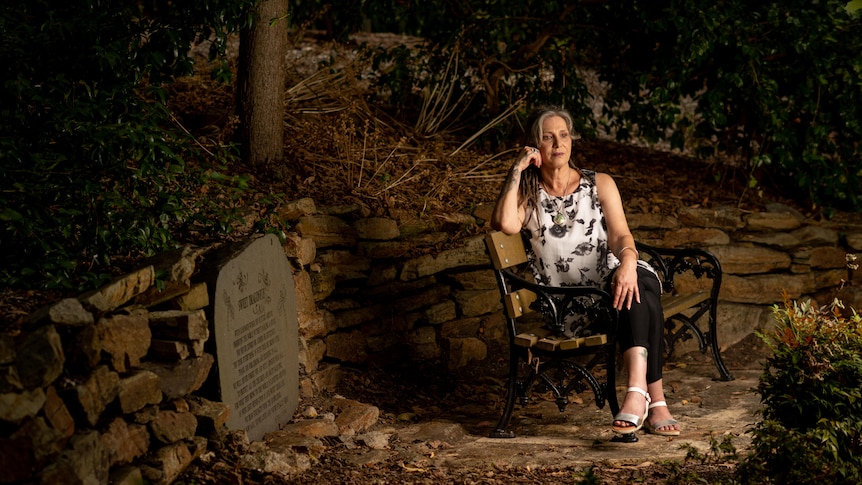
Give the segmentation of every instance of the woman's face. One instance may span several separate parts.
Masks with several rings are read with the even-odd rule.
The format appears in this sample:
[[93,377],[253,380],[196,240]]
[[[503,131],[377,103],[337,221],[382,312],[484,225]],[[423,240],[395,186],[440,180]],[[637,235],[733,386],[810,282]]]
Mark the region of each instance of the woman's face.
[[542,124],[542,132],[539,149],[541,153],[543,165],[547,164],[552,167],[558,167],[568,164],[571,155],[572,139],[565,121],[562,117],[557,116],[553,116],[544,120]]

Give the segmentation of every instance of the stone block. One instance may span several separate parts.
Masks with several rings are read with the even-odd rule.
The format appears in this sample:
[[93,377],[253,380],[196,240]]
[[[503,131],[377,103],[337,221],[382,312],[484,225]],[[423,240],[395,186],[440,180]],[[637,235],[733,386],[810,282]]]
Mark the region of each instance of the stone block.
[[188,343],[175,340],[152,339],[148,355],[152,359],[163,361],[176,361],[186,359],[193,355]]
[[367,348],[366,335],[362,332],[357,330],[349,333],[338,333],[327,336],[325,340],[326,346],[326,356],[343,362],[360,363],[364,362],[367,356]]
[[61,435],[59,431],[48,425],[43,417],[36,417],[24,421],[20,427],[9,437],[13,439],[26,439],[31,442],[37,463],[43,466],[62,451],[67,442],[68,438]]
[[452,269],[465,266],[474,266],[487,265],[489,261],[487,255],[483,235],[466,239],[461,247],[444,251],[436,255],[425,255],[405,262],[400,277],[401,281],[409,281],[443,272]]
[[768,273],[790,269],[791,257],[785,252],[762,247],[734,246],[712,246],[707,249],[714,254],[721,264],[722,270],[725,275],[746,275]]
[[301,268],[309,265],[315,260],[317,252],[316,245],[312,238],[303,238],[294,233],[288,233],[283,246],[285,254],[289,259],[295,261]]
[[230,407],[221,402],[212,401],[196,396],[189,396],[188,400],[190,407],[189,411],[197,418],[198,427],[197,434],[201,435],[205,435],[221,428],[226,424],[230,414]]
[[24,388],[18,375],[17,368],[15,365],[0,365],[0,394],[14,392],[21,392]]
[[455,338],[459,338],[478,337],[480,332],[481,323],[481,319],[477,317],[471,317],[447,322],[441,325],[440,330],[441,337],[446,338],[454,337]]
[[455,298],[461,310],[461,314],[466,317],[476,316],[488,313],[494,311],[502,311],[502,305],[499,292],[496,288],[491,290],[459,291],[455,292]]
[[157,413],[154,419],[148,423],[151,433],[155,439],[164,444],[174,443],[194,436],[197,428],[197,419],[194,414],[187,412],[180,412],[164,410]]
[[71,400],[75,405],[75,410],[84,421],[92,427],[96,424],[108,404],[116,398],[119,390],[119,377],[117,373],[110,370],[107,366],[102,365],[96,368],[86,381],[74,387],[71,392],[72,396]]
[[87,309],[101,313],[106,313],[114,310],[127,303],[133,298],[150,288],[155,283],[155,271],[152,266],[148,266],[115,279],[106,285],[96,290],[81,295],[78,299]]
[[76,429],[74,420],[66,405],[53,386],[49,386],[45,391],[45,400],[42,412],[50,425],[59,432],[63,438],[68,438],[72,436]]
[[796,215],[788,212],[755,212],[744,216],[745,224],[746,222],[745,230],[755,232],[784,232],[793,230],[800,227],[802,223]]
[[323,310],[317,310],[310,313],[298,313],[297,317],[297,321],[299,329],[299,334],[304,338],[309,339],[317,337],[321,337],[335,330],[337,326],[334,315],[331,312]]
[[700,208],[682,207],[678,212],[678,218],[682,226],[695,227],[708,227],[731,231],[741,229],[746,225],[742,218],[742,211],[736,208],[722,207],[712,209]]
[[680,248],[704,247],[708,246],[725,245],[731,242],[729,235],[723,230],[711,228],[696,228],[684,227],[669,232],[665,234],[661,247]]
[[79,375],[84,375],[90,372],[100,363],[102,355],[102,346],[97,325],[87,325],[75,330],[68,339],[64,339],[64,350],[66,357],[66,367],[71,373]]
[[40,388],[21,392],[0,393],[0,421],[15,424],[19,423],[25,419],[35,416],[42,408],[46,399],[45,392]]
[[207,379],[214,362],[213,356],[206,353],[200,357],[191,358],[175,362],[145,362],[141,364],[143,368],[154,373],[159,377],[161,389],[164,399],[174,399],[185,396],[199,389]]
[[136,309],[127,314],[118,314],[101,318],[97,324],[98,335],[103,353],[109,356],[112,367],[118,372],[126,372],[140,366],[141,360],[148,352],[152,335],[148,320],[148,311],[141,309]]
[[313,239],[318,248],[335,247],[333,246],[346,247],[351,247],[356,243],[357,237],[356,230],[341,219],[341,218],[329,215],[312,215],[310,216],[304,216],[299,219],[295,227],[300,236]]
[[165,339],[192,340],[207,340],[210,334],[208,322],[204,310],[185,311],[173,310],[165,311],[151,312],[149,316],[149,321],[151,330],[154,337]]
[[154,285],[140,295],[136,296],[134,300],[135,304],[145,308],[150,308],[180,297],[186,294],[190,291],[190,286],[188,282],[165,281],[162,285]]
[[340,434],[354,435],[365,431],[377,423],[379,416],[379,409],[375,406],[366,404],[353,400],[341,398],[335,398],[330,403],[336,416],[335,423]]
[[40,478],[41,483],[61,484],[101,484],[108,483],[109,469],[109,454],[102,444],[101,438],[98,432],[91,430],[76,434],[70,441],[69,447],[50,465],[41,471]]
[[321,339],[316,338],[301,342],[300,344],[299,363],[305,373],[312,373],[316,371],[319,363],[326,353],[326,343]]
[[428,323],[433,325],[440,324],[447,321],[455,319],[457,316],[457,307],[455,302],[451,300],[446,300],[439,303],[431,305],[424,313]]
[[626,214],[628,224],[631,230],[643,230],[658,229],[665,230],[678,228],[680,224],[679,220],[674,217],[663,214],[649,213],[637,213],[631,212]]
[[295,221],[304,216],[309,216],[317,213],[316,204],[312,198],[305,198],[292,201],[278,207],[276,211],[280,218],[289,221]]
[[444,338],[441,343],[442,350],[446,364],[449,370],[455,370],[463,367],[474,361],[480,361],[486,358],[487,354],[487,346],[483,341],[477,338]]
[[108,455],[108,461],[111,466],[118,464],[127,464],[142,456],[148,451],[150,444],[149,434],[145,426],[138,424],[129,424],[122,418],[118,417],[111,421],[107,428],[101,435],[102,446]]
[[120,408],[124,414],[130,414],[138,411],[148,405],[155,404],[159,404],[162,400],[162,395],[160,377],[151,371],[141,370],[135,372],[129,376],[120,380],[118,386],[118,399]]
[[389,218],[377,217],[370,217],[356,220],[353,224],[359,238],[369,240],[378,240],[382,241],[395,239],[400,236],[400,232],[397,223],[393,220]]
[[18,370],[18,375],[23,386],[28,389],[39,387],[44,387],[50,384],[61,375],[65,361],[62,341],[60,336],[53,325],[46,325],[35,330],[24,336],[18,345],[16,352],[16,366]]
[[140,469],[134,466],[119,466],[121,467],[112,468],[110,472],[109,483],[112,485],[146,485]]
[[206,438],[196,436],[190,439],[160,447],[146,459],[146,463],[140,466],[144,478],[154,485],[169,485],[196,459],[206,451],[207,442]]
[[310,375],[311,380],[316,391],[330,391],[336,388],[336,387],[343,377],[343,372],[339,365],[331,364],[320,366],[319,370]]
[[166,307],[170,309],[182,311],[191,311],[203,309],[209,306],[209,296],[206,283],[197,283],[192,285],[187,293],[181,295],[167,303]]
[[74,327],[86,325],[92,325],[94,322],[94,317],[92,313],[84,309],[80,301],[74,298],[67,298],[55,303],[49,304],[41,308],[32,314],[27,318],[27,323],[33,325],[51,323],[63,326],[70,326]]

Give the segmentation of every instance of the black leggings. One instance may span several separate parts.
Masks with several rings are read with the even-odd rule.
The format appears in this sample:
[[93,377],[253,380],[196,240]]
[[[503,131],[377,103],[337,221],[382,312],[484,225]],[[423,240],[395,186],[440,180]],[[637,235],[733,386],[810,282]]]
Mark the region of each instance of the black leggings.
[[623,352],[635,346],[647,348],[647,384],[661,380],[664,355],[664,328],[663,311],[661,305],[661,287],[656,275],[644,268],[638,266],[637,270],[638,278],[638,285],[641,303],[633,302],[630,310],[623,308],[620,312],[620,321],[617,336],[620,347]]

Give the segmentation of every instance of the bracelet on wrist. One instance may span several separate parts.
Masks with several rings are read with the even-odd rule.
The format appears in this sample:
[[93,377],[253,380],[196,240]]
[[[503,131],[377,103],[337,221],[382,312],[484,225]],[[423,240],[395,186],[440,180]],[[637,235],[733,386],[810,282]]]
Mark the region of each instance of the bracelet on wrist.
[[635,248],[630,246],[626,246],[621,249],[618,253],[619,260],[620,259],[622,259],[623,252],[627,251],[625,250],[630,250],[634,252],[636,259],[639,259],[639,253]]

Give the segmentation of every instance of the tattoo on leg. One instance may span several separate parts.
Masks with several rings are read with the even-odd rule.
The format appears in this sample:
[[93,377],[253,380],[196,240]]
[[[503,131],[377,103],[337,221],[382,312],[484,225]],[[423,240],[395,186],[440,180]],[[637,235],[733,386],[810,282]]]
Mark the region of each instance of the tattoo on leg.
[[647,360],[648,354],[648,350],[645,348],[644,347],[641,351],[641,357],[645,360]]

